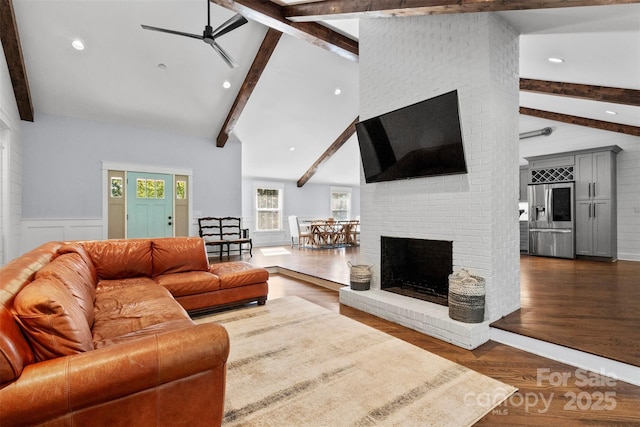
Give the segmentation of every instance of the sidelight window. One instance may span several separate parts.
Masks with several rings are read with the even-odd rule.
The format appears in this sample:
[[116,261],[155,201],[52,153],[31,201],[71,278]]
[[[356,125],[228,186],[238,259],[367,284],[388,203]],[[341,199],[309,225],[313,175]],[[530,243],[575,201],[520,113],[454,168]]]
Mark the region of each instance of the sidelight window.
[[187,186],[186,181],[184,181],[178,180],[180,181],[176,181],[176,199],[181,200],[185,200],[187,197]]
[[112,177],[110,178],[111,182],[111,198],[122,198],[123,196],[123,178],[119,177]]

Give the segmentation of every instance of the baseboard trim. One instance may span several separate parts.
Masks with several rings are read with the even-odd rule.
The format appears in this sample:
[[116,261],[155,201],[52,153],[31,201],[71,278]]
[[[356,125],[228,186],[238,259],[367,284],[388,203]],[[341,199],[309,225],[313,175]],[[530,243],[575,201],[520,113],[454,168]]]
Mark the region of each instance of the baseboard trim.
[[636,253],[635,253],[618,252],[618,258],[619,260],[630,261],[635,261],[640,262],[640,254]]
[[638,386],[640,386],[640,368],[635,366],[577,350],[540,340],[506,331],[494,328],[490,328],[490,340],[500,343],[565,364],[597,373]]

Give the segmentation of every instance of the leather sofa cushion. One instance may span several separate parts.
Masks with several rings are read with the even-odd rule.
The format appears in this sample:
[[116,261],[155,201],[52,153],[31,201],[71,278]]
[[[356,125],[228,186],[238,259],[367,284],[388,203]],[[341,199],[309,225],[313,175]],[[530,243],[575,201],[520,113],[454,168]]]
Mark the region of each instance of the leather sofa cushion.
[[14,315],[21,326],[33,350],[37,360],[41,361],[63,356],[89,351],[94,349],[91,337],[91,332],[82,310],[68,288],[59,281],[51,277],[44,277],[35,280],[25,287],[16,297],[14,303]]
[[149,278],[135,278],[109,282],[99,282],[96,294],[95,311],[95,319],[93,329],[93,341],[96,348],[103,346],[117,338],[146,328],[152,325],[178,320],[189,319],[188,314],[175,300],[167,290]]
[[48,264],[42,267],[36,274],[36,278],[53,277],[65,285],[76,300],[85,317],[87,324],[91,327],[94,320],[95,280],[95,276],[87,264],[78,253],[68,253],[58,257]]
[[24,367],[34,362],[35,356],[22,330],[14,316],[13,305],[15,296],[33,280],[36,271],[55,257],[56,252],[62,244],[58,242],[49,242],[11,261],[0,269],[0,384],[13,380],[21,374]]
[[98,278],[101,280],[112,280],[143,276],[151,276],[152,272],[151,245],[151,240],[147,239],[134,240],[111,240],[86,242],[82,244],[89,254],[97,271]]
[[155,277],[155,281],[160,285],[166,288],[174,297],[205,293],[207,292],[216,291],[220,288],[220,279],[215,275],[207,271],[189,271],[191,272],[175,273],[162,275]]
[[154,239],[152,245],[153,272],[153,276],[157,276],[165,274],[186,272],[193,271],[209,271],[209,265],[204,239],[192,237],[193,238],[162,238]]
[[94,265],[91,258],[84,247],[79,243],[67,243],[61,247],[58,251],[58,255],[73,253],[78,254],[86,264],[89,271],[90,277],[90,281],[94,284],[94,288],[97,281],[97,273]]
[[175,320],[167,321],[160,323],[153,324],[142,329],[133,331],[122,335],[104,339],[94,343],[96,349],[135,340],[143,337],[156,335],[156,334],[173,331],[177,329],[192,327],[195,323],[190,319],[177,319]]
[[263,268],[255,266],[249,263],[241,261],[237,261],[235,262],[230,262],[214,264],[210,267],[210,272],[214,274],[220,278],[220,289],[225,289],[265,282],[269,279],[269,274],[267,270]]

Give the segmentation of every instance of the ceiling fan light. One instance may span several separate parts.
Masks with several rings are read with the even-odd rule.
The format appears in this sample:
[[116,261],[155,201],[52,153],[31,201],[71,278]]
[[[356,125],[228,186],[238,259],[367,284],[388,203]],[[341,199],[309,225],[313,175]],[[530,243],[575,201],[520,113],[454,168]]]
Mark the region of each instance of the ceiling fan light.
[[77,50],[80,51],[84,50],[85,47],[82,41],[78,39],[76,39],[72,41],[72,47]]

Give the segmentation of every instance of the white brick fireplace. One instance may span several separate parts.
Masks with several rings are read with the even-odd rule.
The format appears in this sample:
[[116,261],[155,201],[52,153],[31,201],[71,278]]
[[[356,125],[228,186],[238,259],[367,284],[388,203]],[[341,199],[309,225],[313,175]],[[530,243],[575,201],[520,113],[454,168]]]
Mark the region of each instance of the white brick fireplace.
[[[475,348],[489,339],[489,323],[519,308],[520,302],[518,206],[518,34],[496,14],[483,13],[379,19],[361,19],[360,24],[360,116],[362,120],[457,89],[459,97],[461,122],[468,173],[464,174],[367,184],[361,176],[361,249],[359,263],[374,264],[371,291],[355,291],[345,288],[340,291],[340,302],[467,348]],[[466,268],[486,279],[486,299],[485,322],[478,324],[461,323],[450,319],[446,307],[380,290],[380,236],[403,237],[453,241],[453,269]]]

